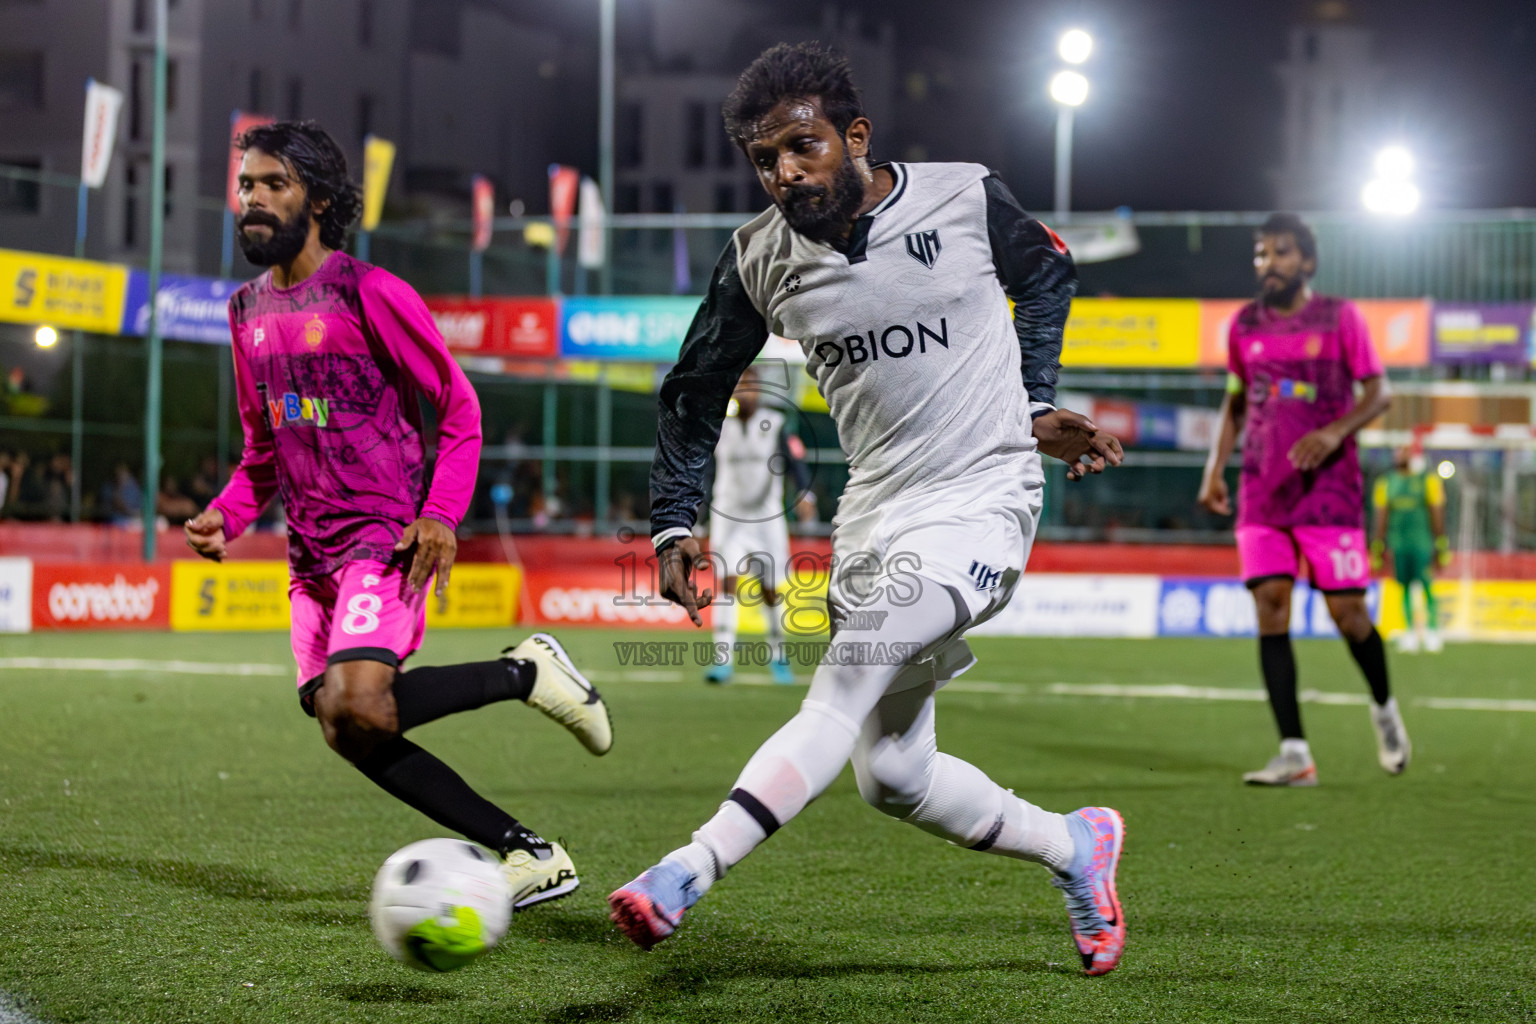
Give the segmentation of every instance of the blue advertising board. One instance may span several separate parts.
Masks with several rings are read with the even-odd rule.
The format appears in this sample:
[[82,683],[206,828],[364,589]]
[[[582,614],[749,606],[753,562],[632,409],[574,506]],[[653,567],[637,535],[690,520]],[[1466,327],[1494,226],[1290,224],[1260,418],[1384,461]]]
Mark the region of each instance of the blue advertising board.
[[672,363],[676,361],[684,337],[702,300],[699,296],[599,296],[595,297],[569,297],[561,300],[560,355],[567,358]]
[[[1166,578],[1162,579],[1158,610],[1158,636],[1248,637],[1257,635],[1257,617],[1252,595],[1240,580],[1212,578]],[[1291,636],[1296,637],[1335,637],[1339,635],[1328,611],[1324,594],[1298,579],[1292,593]],[[1379,620],[1381,589],[1379,582],[1373,582],[1367,592],[1367,605],[1374,622]]]
[[[162,274],[158,304],[160,334],[169,339],[220,344],[229,344],[228,299],[243,282],[173,274]],[[121,334],[139,336],[147,335],[149,310],[147,272],[135,269],[130,271],[121,329]]]

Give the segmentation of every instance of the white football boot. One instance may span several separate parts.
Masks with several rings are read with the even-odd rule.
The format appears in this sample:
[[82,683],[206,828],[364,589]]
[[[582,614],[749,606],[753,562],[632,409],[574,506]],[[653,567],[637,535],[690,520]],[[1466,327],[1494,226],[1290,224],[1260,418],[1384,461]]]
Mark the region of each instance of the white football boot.
[[1379,763],[1386,772],[1393,775],[1402,774],[1411,757],[1411,743],[1405,729],[1396,698],[1392,697],[1383,705],[1377,706],[1373,704],[1370,709],[1371,721],[1377,737]]
[[1243,774],[1243,781],[1249,785],[1302,787],[1318,785],[1318,779],[1315,763],[1309,755],[1282,752],[1269,761],[1263,769]]
[[555,638],[545,633],[535,633],[515,647],[503,651],[503,659],[522,660],[536,666],[535,682],[526,703],[540,710],[569,730],[594,755],[603,755],[611,749],[613,737],[609,711],[595,687],[578,671],[563,648]]
[[502,870],[511,889],[513,911],[519,911],[543,902],[563,897],[575,891],[580,885],[572,860],[566,851],[558,843],[550,843],[547,849],[534,852],[516,848],[506,856]]

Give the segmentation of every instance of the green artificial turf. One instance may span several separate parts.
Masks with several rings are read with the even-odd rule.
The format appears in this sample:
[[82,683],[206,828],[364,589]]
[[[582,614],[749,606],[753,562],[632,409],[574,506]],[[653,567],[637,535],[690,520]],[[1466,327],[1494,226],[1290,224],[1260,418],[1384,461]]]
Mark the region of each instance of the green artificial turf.
[[[1323,783],[1313,790],[1254,791],[1238,781],[1273,752],[1273,731],[1263,703],[1052,694],[1052,683],[1257,688],[1252,641],[975,640],[981,664],[939,700],[940,745],[1051,810],[1102,802],[1121,809],[1129,826],[1120,884],[1131,935],[1121,969],[1102,979],[1080,977],[1059,895],[1037,866],[959,850],[864,807],[849,774],[717,886],[668,944],[643,955],[608,925],[604,895],[679,844],[713,811],[753,749],[795,711],[803,688],[704,687],[695,668],[622,670],[611,644],[644,635],[572,630],[561,634],[580,663],[594,669],[614,713],[616,748],[595,760],[560,729],[522,705],[497,706],[422,727],[412,735],[534,828],[567,841],[585,885],[574,897],[520,914],[500,949],[456,975],[424,975],[395,964],[372,940],[364,910],[373,871],[395,848],[444,831],[388,798],[328,751],[294,699],[291,676],[0,668],[0,1021],[441,1021],[455,1024],[551,1021],[1500,1021],[1536,1019],[1536,713],[1425,708],[1424,697],[1536,700],[1529,647],[1469,646],[1392,662],[1417,757],[1401,779],[1380,772],[1364,707],[1310,704],[1303,709]],[[288,666],[285,636],[100,634],[0,637],[0,658],[147,659]],[[1302,687],[1351,695],[1365,692],[1342,644],[1299,643]],[[510,639],[504,633],[440,631],[430,636],[420,663],[485,659]]]

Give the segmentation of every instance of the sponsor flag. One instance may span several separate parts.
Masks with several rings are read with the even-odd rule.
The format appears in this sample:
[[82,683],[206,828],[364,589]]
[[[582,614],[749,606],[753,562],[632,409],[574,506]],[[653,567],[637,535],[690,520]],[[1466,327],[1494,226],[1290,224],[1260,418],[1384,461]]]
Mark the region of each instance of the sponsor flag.
[[113,151],[118,117],[123,100],[123,92],[93,79],[87,79],[87,85],[81,172],[82,183],[91,188],[102,187],[109,168]]
[[472,178],[472,219],[473,223],[472,250],[481,253],[489,247],[492,235],[495,210],[495,192],[493,183],[485,176],[477,174]]
[[575,210],[580,175],[576,168],[550,163],[548,170],[550,189],[550,211],[556,230],[555,247],[557,253],[563,254],[569,235],[571,218]]
[[231,113],[230,123],[231,127],[226,192],[226,207],[232,213],[239,215],[239,194],[238,179],[242,153],[234,143],[250,128],[273,123],[274,119],[268,115],[244,112],[236,110]]
[[364,208],[360,226],[361,230],[370,232],[376,229],[380,221],[385,197],[396,151],[395,143],[381,137],[369,134],[364,141]]
[[597,183],[587,176],[581,180],[579,194],[579,213],[581,224],[578,239],[578,257],[580,266],[587,269],[600,269],[604,262],[604,232],[606,212],[603,205],[601,191]]

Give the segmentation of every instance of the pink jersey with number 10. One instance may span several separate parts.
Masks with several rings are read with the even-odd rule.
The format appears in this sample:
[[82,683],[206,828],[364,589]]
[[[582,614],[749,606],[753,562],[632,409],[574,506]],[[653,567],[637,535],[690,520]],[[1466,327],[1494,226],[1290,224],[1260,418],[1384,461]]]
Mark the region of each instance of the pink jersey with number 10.
[[1279,316],[1256,301],[1242,308],[1232,321],[1228,341],[1229,367],[1235,388],[1240,386],[1247,399],[1245,435],[1238,503],[1238,525],[1297,526],[1363,526],[1364,490],[1354,437],[1348,438],[1318,470],[1298,472],[1287,459],[1290,448],[1304,435],[1338,420],[1354,406],[1354,382],[1381,375],[1383,370],[1358,307],[1343,298],[1316,296],[1294,315]]
[[[481,446],[480,405],[471,385],[447,350],[427,308],[415,291],[393,274],[334,251],[311,276],[288,289],[273,286],[270,271],[239,289],[229,302],[237,398],[247,440],[242,463],[213,505],[224,513],[226,537],[238,537],[280,488],[288,523],[290,571],[296,577],[328,575],[359,558],[388,563],[397,557],[392,549],[406,526],[424,515],[456,528],[467,510],[475,482]],[[420,399],[424,396],[437,411],[437,459],[428,489]]]

